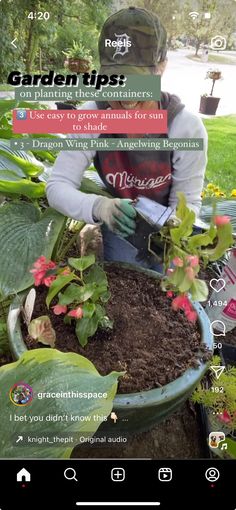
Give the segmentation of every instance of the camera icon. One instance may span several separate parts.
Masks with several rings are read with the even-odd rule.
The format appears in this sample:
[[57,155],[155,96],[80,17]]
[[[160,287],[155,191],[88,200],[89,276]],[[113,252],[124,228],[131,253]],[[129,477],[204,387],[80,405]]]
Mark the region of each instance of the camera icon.
[[226,38],[222,36],[218,35],[216,35],[211,39],[211,43],[210,45],[211,49],[215,50],[219,50],[222,51],[226,49],[227,43]]

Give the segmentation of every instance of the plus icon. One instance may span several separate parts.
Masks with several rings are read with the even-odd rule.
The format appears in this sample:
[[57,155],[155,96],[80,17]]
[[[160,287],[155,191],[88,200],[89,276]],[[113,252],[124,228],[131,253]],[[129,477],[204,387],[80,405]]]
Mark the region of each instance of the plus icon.
[[124,469],[120,467],[116,467],[111,470],[111,477],[112,481],[119,482],[121,482],[125,480],[125,471]]

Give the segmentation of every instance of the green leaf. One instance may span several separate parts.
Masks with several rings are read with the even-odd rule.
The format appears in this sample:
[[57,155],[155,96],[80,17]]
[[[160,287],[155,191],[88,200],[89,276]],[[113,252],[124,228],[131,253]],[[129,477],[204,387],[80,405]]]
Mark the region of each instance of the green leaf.
[[6,320],[0,318],[0,357],[7,353],[8,355],[9,351],[9,342],[7,332],[7,327]]
[[104,307],[102,305],[98,304],[96,306],[96,314],[100,321],[106,314],[106,311]]
[[35,199],[45,196],[45,182],[39,182],[37,183],[25,178],[25,173],[19,164],[19,159],[35,167],[37,166],[37,172],[33,172],[34,175],[42,173],[42,169],[41,162],[39,168],[37,160],[25,152],[19,151],[16,152],[12,151],[8,142],[0,140],[0,164],[0,192],[6,196],[19,195],[27,196],[28,198]]
[[91,318],[85,317],[76,321],[76,334],[79,341],[82,347],[85,347],[88,341],[88,338],[94,335],[98,327],[99,322],[100,318],[99,317],[95,312]]
[[74,284],[69,285],[67,288],[62,295],[61,293],[59,300],[59,304],[63,305],[67,305],[72,303],[75,302],[81,303],[87,301],[92,296],[94,292],[96,287],[95,284],[89,284],[82,286],[81,286]]
[[184,274],[183,278],[181,282],[178,286],[178,291],[182,292],[180,293],[184,293],[188,292],[192,284],[192,279],[191,281],[185,273]]
[[188,241],[188,249],[190,252],[196,249],[197,248],[201,248],[201,246],[208,246],[212,244],[217,234],[217,230],[215,226],[211,225],[210,229],[204,233],[195,235],[191,237]]
[[96,287],[91,298],[92,301],[96,303],[96,302],[104,296],[106,297],[107,293],[107,287],[103,285],[99,286],[96,286]]
[[[48,295],[47,293],[46,303],[47,307],[49,307],[52,300],[66,285],[72,281],[75,277],[74,273],[72,271],[72,273],[64,275],[59,275],[52,283],[49,288]],[[60,304],[62,304],[61,301]]]
[[100,319],[100,325],[102,329],[108,330],[108,329],[112,330],[113,328],[113,321],[107,316],[102,316],[104,317]]
[[182,220],[184,219],[188,210],[184,193],[180,192],[177,193],[178,200],[178,204],[176,210],[176,217]]
[[107,276],[105,272],[102,267],[97,264],[95,264],[84,277],[84,281],[88,283],[91,283],[96,282],[97,285],[102,285],[107,286],[108,284]]
[[24,173],[19,166],[14,162],[8,160],[5,156],[1,155],[0,158],[0,170],[4,171],[5,170],[11,172],[11,171],[20,178],[25,178],[25,174]]
[[102,329],[112,329],[113,327],[113,321],[109,319],[110,318],[106,315],[106,311],[104,307],[99,304],[97,304],[96,309],[96,314],[99,319],[99,325],[100,325]]
[[171,275],[168,275],[168,281],[169,281],[174,285],[177,287],[179,287],[179,286],[183,280],[185,276],[185,272],[183,267],[177,267]]
[[44,169],[44,165],[35,158],[32,153],[28,152],[20,151],[19,150],[15,151],[11,149],[9,140],[0,140],[0,158],[3,157],[12,162],[20,168],[24,173],[28,177],[36,177],[43,173]]
[[[92,437],[102,422],[111,413],[117,388],[118,377],[124,373],[112,372],[106,376],[100,376],[93,364],[84,357],[74,353],[63,353],[53,349],[44,348],[26,352],[17,362],[0,367],[0,406],[1,410],[0,431],[0,449],[2,458],[69,458],[74,446],[80,443],[80,436]],[[18,381],[26,381],[33,389],[34,397],[29,406],[15,406],[7,396],[10,388]],[[54,436],[65,437],[73,436],[74,443],[66,446],[62,443],[42,444],[24,442],[20,448],[13,439],[20,435],[24,437],[37,436],[36,431],[40,431],[40,436],[50,436],[51,440]],[[64,397],[58,398],[41,398],[42,392],[53,393],[78,392],[83,394],[88,392],[106,394],[104,398],[68,398]],[[68,416],[68,421],[48,421],[48,417],[55,416]],[[22,422],[9,419],[14,415],[24,418]],[[40,423],[29,420],[29,416],[34,417],[40,416]],[[87,421],[76,420],[72,421],[71,417],[87,417]],[[101,417],[101,421],[93,418],[97,415]]]
[[79,271],[83,271],[95,263],[95,255],[93,254],[79,258],[69,258],[68,261],[69,265],[70,265],[75,269]]
[[18,203],[13,202],[0,207],[0,265],[1,269],[0,274],[0,298],[19,292],[27,288],[34,283],[32,275],[29,271],[37,258],[43,255],[50,259],[55,244],[64,224],[64,216],[49,207],[43,215],[34,205],[22,202]]
[[10,112],[15,108],[17,103],[15,100],[1,99],[0,102],[0,119],[8,112]]
[[175,244],[180,245],[182,240],[187,238],[192,234],[194,221],[195,221],[195,214],[192,210],[187,210],[186,214],[180,225],[178,227],[174,227],[170,229],[170,233],[171,237],[172,240]]
[[221,258],[225,253],[227,249],[231,246],[233,246],[234,241],[232,235],[232,227],[231,223],[228,223],[217,228],[217,243],[215,247],[214,248],[202,251],[202,255],[203,254],[208,257],[209,262],[210,261],[215,261]]
[[21,180],[21,177],[19,177],[18,173],[12,170],[3,169],[3,171],[0,167],[0,182],[3,181],[17,182]]
[[93,315],[96,309],[96,305],[93,303],[92,303],[86,302],[88,303],[84,303],[82,307],[83,311],[83,317],[86,318],[91,318]]
[[37,199],[41,197],[45,196],[45,190],[46,186],[44,182],[36,183],[31,181],[27,179],[19,179],[16,175],[9,171],[9,175],[6,171],[4,172],[0,172],[0,192],[4,195],[10,195],[14,194],[18,195],[22,195],[32,199]]
[[48,151],[44,151],[40,150],[41,151],[32,150],[32,154],[38,158],[43,161],[48,161],[52,163],[54,163],[56,158],[56,155],[53,154]]
[[190,291],[192,299],[196,301],[197,301],[201,302],[206,300],[209,292],[208,287],[205,281],[197,279],[195,279],[192,284],[189,291]]
[[103,292],[100,296],[101,301],[104,303],[108,302],[111,296],[111,295],[110,291],[107,290]]
[[49,317],[47,316],[41,316],[32,320],[29,325],[28,328],[29,335],[34,339],[46,345],[50,345],[52,348],[55,346],[56,336],[55,330],[53,328]]

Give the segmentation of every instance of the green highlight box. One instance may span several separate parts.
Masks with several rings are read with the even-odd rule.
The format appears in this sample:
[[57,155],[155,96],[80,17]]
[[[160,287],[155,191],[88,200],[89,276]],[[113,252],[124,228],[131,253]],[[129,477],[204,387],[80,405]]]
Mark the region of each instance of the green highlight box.
[[11,139],[10,145],[13,150],[46,150],[51,151],[71,150],[84,151],[89,150],[98,151],[114,151],[118,150],[123,151],[130,151],[134,150],[141,151],[171,151],[175,150],[186,151],[203,151],[203,138],[149,138],[98,138],[89,138],[75,137],[71,138],[67,138],[34,138],[23,138]]
[[150,75],[128,75],[124,85],[102,87],[102,90],[97,90],[93,87],[84,85],[81,78],[77,86],[32,86],[21,86],[15,87],[15,100],[46,101],[59,101],[76,100],[80,101],[91,100],[101,101],[116,100],[131,100],[148,101],[152,100],[159,101],[161,93],[160,76]]

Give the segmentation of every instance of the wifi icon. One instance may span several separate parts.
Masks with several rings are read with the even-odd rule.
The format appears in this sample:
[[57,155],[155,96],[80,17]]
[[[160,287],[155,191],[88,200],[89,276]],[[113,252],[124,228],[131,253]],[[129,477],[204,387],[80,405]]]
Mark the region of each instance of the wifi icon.
[[193,11],[189,13],[189,15],[194,21],[199,15],[199,13],[195,11]]

